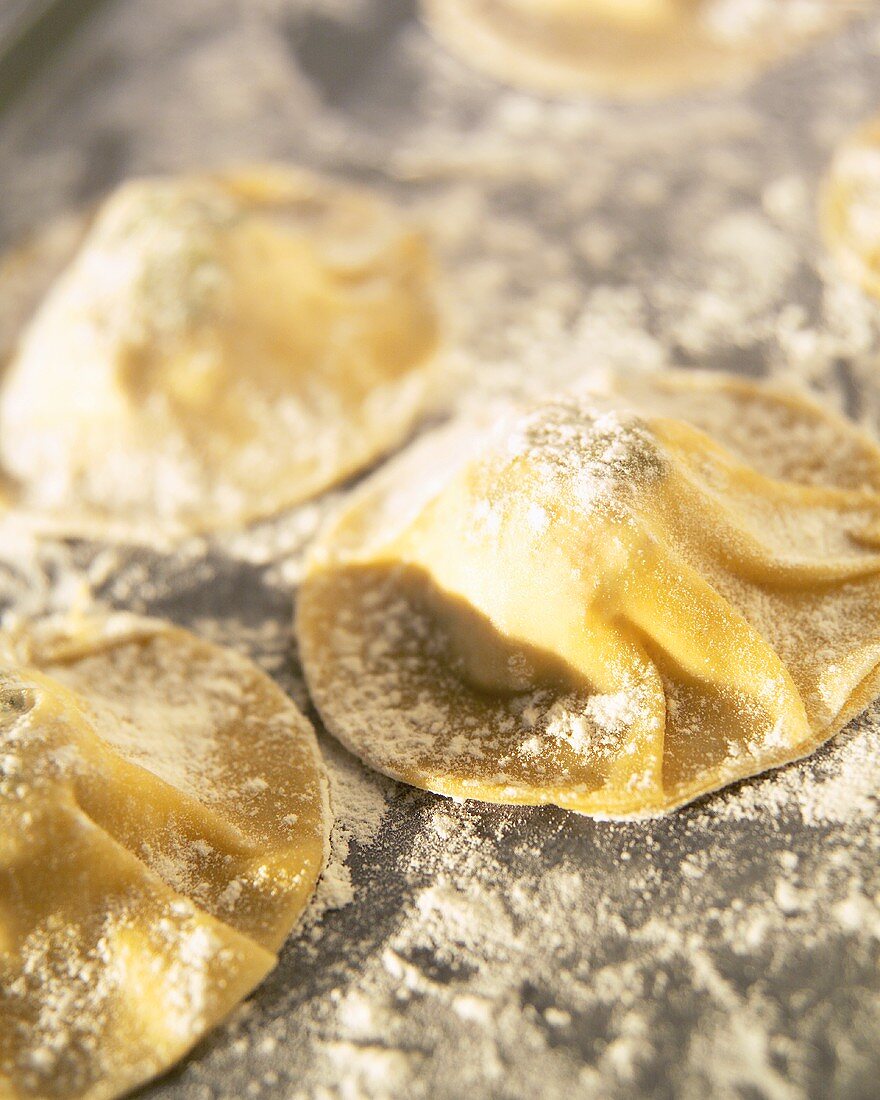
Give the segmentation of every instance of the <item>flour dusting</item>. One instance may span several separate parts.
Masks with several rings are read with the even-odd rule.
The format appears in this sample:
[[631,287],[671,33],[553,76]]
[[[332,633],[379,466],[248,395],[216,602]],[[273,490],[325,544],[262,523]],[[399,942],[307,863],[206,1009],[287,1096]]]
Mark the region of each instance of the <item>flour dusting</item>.
[[[100,10],[50,74],[32,82],[0,122],[0,235],[7,244],[127,177],[265,158],[289,159],[379,188],[426,226],[446,274],[447,412],[470,418],[495,400],[530,398],[614,369],[647,374],[665,366],[724,368],[808,388],[870,429],[880,425],[880,309],[823,250],[816,218],[817,187],[836,147],[877,108],[880,25],[872,10],[807,54],[741,90],[614,109],[595,99],[544,100],[495,84],[452,57],[411,16],[411,5],[377,0],[119,1]],[[635,1095],[862,1099],[877,1094],[880,926],[877,713],[872,710],[812,758],[714,795],[667,819],[623,825],[585,821],[550,809],[499,809],[438,799],[369,777],[335,748],[326,753],[330,772],[352,770],[335,792],[345,863],[331,864],[331,896],[354,903],[325,911],[306,936],[289,940],[274,978],[173,1076],[154,1083],[148,1095],[169,1100],[323,1100],[527,1096],[628,1100]],[[166,554],[67,543],[50,546],[4,528],[0,594],[13,615],[64,608],[92,594],[106,605],[162,615],[249,652],[303,705],[308,701],[291,645],[291,604],[313,532],[349,491],[235,536],[195,540]],[[718,0],[725,27],[770,1]],[[353,61],[351,85],[325,59],[338,55]],[[26,297],[0,306],[3,316],[33,308]]]

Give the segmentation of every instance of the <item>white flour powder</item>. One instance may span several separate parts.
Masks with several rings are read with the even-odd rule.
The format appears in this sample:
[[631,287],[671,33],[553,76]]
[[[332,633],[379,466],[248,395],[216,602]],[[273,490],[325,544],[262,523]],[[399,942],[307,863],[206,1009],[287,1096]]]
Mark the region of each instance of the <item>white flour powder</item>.
[[[843,279],[819,243],[814,206],[818,181],[835,145],[877,106],[880,26],[875,16],[746,90],[630,109],[577,101],[548,103],[495,85],[447,54],[390,0],[261,0],[251,3],[118,0],[43,87],[37,83],[0,125],[0,234],[7,240],[125,175],[264,157],[290,158],[376,184],[426,222],[446,271],[452,363],[446,404],[470,414],[495,397],[532,393],[608,367],[652,371],[667,364],[735,369],[811,387],[870,426],[880,425],[880,307]],[[812,759],[722,793],[661,821],[628,825],[593,823],[555,812],[458,805],[397,787],[365,772],[336,748],[327,751],[338,820],[334,856],[307,935],[290,941],[280,966],[241,1015],[149,1094],[177,1100],[518,1097],[861,1098],[876,1095],[880,1014],[880,761],[875,713],[863,718]],[[193,543],[168,555],[120,550],[109,558],[84,545],[36,551],[23,535],[5,534],[0,590],[19,612],[66,605],[90,589],[109,604],[166,615],[252,653],[304,704],[302,679],[290,653],[290,601],[310,535],[335,501],[329,499],[241,536]],[[340,82],[330,56],[346,58],[348,84]]]

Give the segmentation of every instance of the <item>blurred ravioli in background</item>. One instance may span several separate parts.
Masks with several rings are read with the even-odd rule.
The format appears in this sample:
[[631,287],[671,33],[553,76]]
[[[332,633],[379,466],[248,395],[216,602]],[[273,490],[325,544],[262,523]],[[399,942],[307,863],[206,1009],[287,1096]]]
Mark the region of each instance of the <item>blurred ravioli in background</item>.
[[[433,264],[425,239],[376,198],[295,170],[267,166],[230,174],[143,180],[126,183],[101,206],[74,254],[17,340],[0,386],[0,461],[23,507],[62,527],[95,529],[99,534],[202,531],[235,526],[279,512],[346,478],[404,440],[432,398],[439,333]],[[4,277],[21,288],[28,264],[35,265],[52,250],[31,246],[22,261],[4,266]]]
[[880,297],[880,119],[875,119],[858,130],[841,144],[834,157],[823,186],[821,208],[822,227],[829,247],[846,275],[872,294]]
[[616,99],[635,99],[672,94],[746,78],[806,45],[816,36],[834,27],[854,8],[831,0],[761,0],[747,4],[737,0],[421,0],[425,19],[437,36],[473,65],[503,81],[548,93],[588,92]]

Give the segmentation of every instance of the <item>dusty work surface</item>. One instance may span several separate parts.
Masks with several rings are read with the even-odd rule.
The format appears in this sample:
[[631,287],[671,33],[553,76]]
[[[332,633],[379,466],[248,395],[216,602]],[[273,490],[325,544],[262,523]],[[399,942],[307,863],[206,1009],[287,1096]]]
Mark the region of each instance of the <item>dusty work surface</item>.
[[[547,103],[494,84],[440,49],[402,0],[119,1],[100,8],[0,119],[0,237],[6,243],[131,174],[267,157],[287,158],[376,186],[426,222],[443,262],[450,332],[448,406],[466,412],[498,396],[558,383],[598,366],[654,371],[668,363],[766,374],[809,385],[870,426],[880,423],[880,308],[839,277],[819,243],[815,213],[817,184],[836,142],[880,106],[880,13],[855,23],[741,92],[720,91],[664,104],[614,108],[588,101]],[[806,763],[745,783],[658,821],[622,826],[556,812],[455,804],[370,775],[322,734],[338,813],[333,860],[308,921],[262,989],[176,1071],[140,1095],[173,1100],[219,1097],[620,1097],[865,1098],[877,1096],[880,1073],[880,715],[877,708]],[[70,604],[88,588],[107,604],[160,614],[254,655],[302,705],[308,705],[292,646],[291,621],[302,551],[339,492],[257,529],[164,552],[83,545],[5,545],[2,594],[23,611]]]

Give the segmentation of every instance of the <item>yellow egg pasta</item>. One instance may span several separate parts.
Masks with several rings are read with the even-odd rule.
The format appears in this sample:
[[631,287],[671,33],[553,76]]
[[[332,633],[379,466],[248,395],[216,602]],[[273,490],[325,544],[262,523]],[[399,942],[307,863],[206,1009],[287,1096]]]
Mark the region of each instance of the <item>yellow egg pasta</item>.
[[428,441],[368,481],[319,542],[298,600],[299,643],[313,697],[328,728],[365,762],[397,779],[448,795],[506,803],[548,803],[589,814],[618,817],[658,814],[739,779],[808,754],[866,706],[880,688],[880,450],[868,437],[808,400],[722,375],[670,372],[611,381],[599,392],[573,391],[504,420],[468,450],[454,430]]
[[276,962],[276,953],[308,903],[323,865],[329,823],[324,777],[312,728],[288,698],[251,662],[162,623],[118,615],[98,619],[42,620],[0,637],[0,1093],[16,1100],[116,1097],[169,1068],[259,983]]
[[[234,174],[143,180],[126,183],[100,208],[74,256],[22,332],[0,385],[0,460],[7,475],[18,483],[21,504],[71,527],[91,526],[100,532],[212,530],[269,516],[341,480],[402,441],[431,398],[439,333],[432,262],[424,239],[375,198],[294,170],[267,167]],[[24,284],[21,263],[5,267],[6,278]],[[47,251],[31,248],[34,264]]]
[[750,75],[793,51],[843,18],[846,6],[821,0],[758,2],[747,10],[722,0],[421,0],[426,19],[439,37],[476,66],[504,81],[551,93],[586,91],[617,99],[632,99],[683,92],[696,87],[719,84]]
[[862,128],[844,142],[837,151],[823,188],[821,213],[824,233],[829,246],[845,273],[870,293],[880,296],[880,120],[875,120]]

